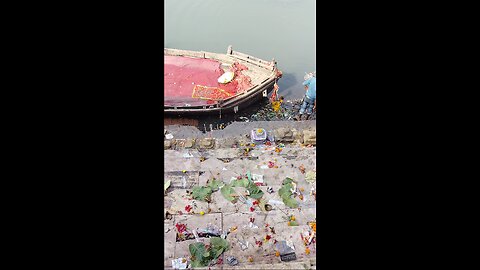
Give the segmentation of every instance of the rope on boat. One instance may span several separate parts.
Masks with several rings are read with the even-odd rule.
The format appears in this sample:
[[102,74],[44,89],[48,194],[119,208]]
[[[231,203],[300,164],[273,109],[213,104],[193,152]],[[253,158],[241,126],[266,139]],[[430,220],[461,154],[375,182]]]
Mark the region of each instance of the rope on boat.
[[272,103],[276,101],[278,101],[278,91],[279,87],[277,83],[278,79],[282,77],[282,72],[277,69],[276,64],[275,65],[275,73],[276,71],[275,77],[275,81],[273,89],[273,92],[271,96],[270,100]]

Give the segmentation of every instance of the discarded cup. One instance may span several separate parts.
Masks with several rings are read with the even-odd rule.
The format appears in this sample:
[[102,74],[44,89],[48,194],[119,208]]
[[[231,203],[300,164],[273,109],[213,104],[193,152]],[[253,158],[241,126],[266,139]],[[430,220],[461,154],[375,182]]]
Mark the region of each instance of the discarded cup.
[[234,266],[238,264],[238,260],[234,257],[232,256],[228,256],[226,259],[228,264],[232,266]]
[[172,260],[172,268],[175,269],[187,269],[188,264],[186,258],[178,258],[174,260]]

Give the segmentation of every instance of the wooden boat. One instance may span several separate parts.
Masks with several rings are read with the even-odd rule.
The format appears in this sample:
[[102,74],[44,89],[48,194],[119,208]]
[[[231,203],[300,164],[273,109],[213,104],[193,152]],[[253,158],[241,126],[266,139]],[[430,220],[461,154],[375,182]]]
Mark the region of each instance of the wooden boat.
[[[168,115],[202,114],[225,113],[236,112],[266,97],[282,74],[277,68],[276,60],[267,61],[239,52],[231,50],[233,46],[229,46],[226,54],[215,53],[200,51],[193,51],[164,48],[164,112]],[[231,78],[229,72],[235,72],[235,77]]]

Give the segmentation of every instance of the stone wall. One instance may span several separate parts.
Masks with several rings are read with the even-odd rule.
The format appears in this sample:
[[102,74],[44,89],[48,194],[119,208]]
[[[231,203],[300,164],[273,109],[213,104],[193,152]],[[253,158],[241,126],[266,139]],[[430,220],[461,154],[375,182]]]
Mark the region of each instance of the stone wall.
[[[259,128],[265,128],[269,133],[273,133],[274,137],[276,143],[303,145],[309,145],[316,146],[316,129],[314,122],[309,125],[305,125],[305,122],[277,121],[273,126],[270,122],[269,125],[252,122],[247,125],[244,122],[239,125],[232,124],[231,129],[217,130],[211,132],[203,133],[197,130],[192,130],[192,127],[170,126],[165,126],[164,139],[164,149],[181,149],[186,148],[207,149],[230,148],[235,145],[239,146],[250,143],[250,131]],[[171,139],[165,139],[168,134]]]

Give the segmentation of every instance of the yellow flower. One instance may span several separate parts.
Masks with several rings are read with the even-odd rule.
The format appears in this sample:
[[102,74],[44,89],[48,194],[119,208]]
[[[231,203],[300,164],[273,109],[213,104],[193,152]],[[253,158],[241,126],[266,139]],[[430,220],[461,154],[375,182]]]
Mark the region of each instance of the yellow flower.
[[274,101],[276,102],[272,102],[272,107],[275,113],[276,112],[280,109],[280,107],[281,103],[278,101]]

